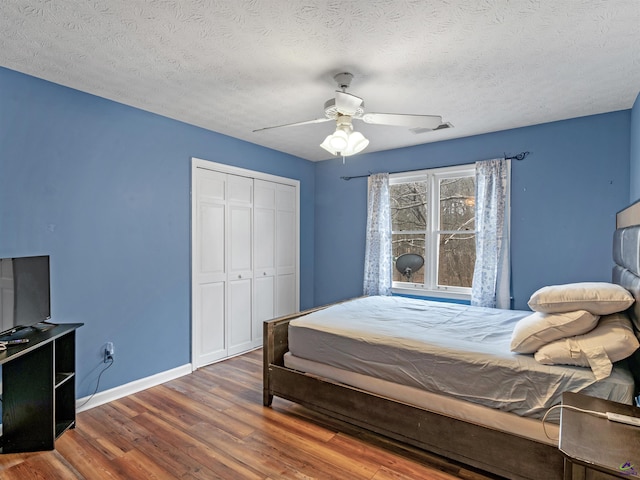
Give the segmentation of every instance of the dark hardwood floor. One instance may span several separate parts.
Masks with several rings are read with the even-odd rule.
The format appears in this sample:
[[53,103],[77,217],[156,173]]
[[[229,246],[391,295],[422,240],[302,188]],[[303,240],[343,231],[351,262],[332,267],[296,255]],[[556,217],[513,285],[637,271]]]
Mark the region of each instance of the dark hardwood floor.
[[316,414],[295,404],[276,398],[271,408],[262,407],[262,352],[259,350],[199,369],[194,373],[78,414],[76,428],[65,433],[56,443],[56,451],[0,455],[0,478],[4,480],[59,479],[246,479],[265,480],[288,479],[355,479],[390,480],[423,479],[446,480],[456,479],[483,480],[493,478],[442,459]]

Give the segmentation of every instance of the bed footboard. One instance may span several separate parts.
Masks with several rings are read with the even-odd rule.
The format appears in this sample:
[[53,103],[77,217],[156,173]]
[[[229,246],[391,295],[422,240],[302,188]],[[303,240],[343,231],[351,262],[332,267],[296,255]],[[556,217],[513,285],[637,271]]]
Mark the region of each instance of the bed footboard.
[[273,396],[270,379],[269,369],[271,365],[284,366],[283,356],[288,350],[288,325],[291,318],[286,317],[281,319],[277,319],[265,322],[263,326],[263,405],[268,406],[272,405]]
[[308,314],[329,307],[327,305],[270,320],[264,322],[263,327],[263,403],[266,407],[271,405],[273,397],[271,386],[269,368],[271,365],[284,366],[284,355],[288,350],[288,326],[290,321]]

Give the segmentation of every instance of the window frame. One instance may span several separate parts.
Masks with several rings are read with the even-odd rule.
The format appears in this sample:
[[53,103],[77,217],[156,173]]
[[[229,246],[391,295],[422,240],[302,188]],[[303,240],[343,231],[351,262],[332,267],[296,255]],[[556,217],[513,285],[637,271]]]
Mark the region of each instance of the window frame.
[[[476,172],[475,164],[464,164],[455,166],[426,169],[417,171],[389,174],[389,185],[404,183],[424,181],[428,182],[427,187],[428,204],[427,213],[427,220],[425,236],[425,260],[424,283],[392,281],[392,293],[399,294],[412,295],[463,300],[471,300],[471,287],[439,286],[437,282],[439,251],[439,235],[453,232],[446,230],[439,230],[440,222],[440,186],[441,180],[449,178],[474,177]],[[404,231],[401,233],[423,233],[416,231]],[[475,227],[473,231],[477,235]],[[392,233],[400,233],[396,231]]]

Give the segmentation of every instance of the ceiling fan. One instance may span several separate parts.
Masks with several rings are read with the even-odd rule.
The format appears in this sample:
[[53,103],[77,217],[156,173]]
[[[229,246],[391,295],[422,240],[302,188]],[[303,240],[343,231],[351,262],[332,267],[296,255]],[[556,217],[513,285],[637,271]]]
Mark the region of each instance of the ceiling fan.
[[279,128],[327,122],[332,120],[336,122],[336,129],[334,133],[326,137],[320,146],[334,155],[349,156],[360,152],[369,144],[369,140],[364,137],[361,133],[353,130],[352,120],[356,119],[371,124],[405,127],[416,133],[451,127],[449,123],[442,124],[442,116],[381,113],[365,113],[363,99],[346,92],[353,78],[353,74],[346,72],[335,74],[334,79],[341,90],[337,90],[335,97],[326,101],[324,107],[325,117],[311,120],[262,128],[253,131],[255,132]]

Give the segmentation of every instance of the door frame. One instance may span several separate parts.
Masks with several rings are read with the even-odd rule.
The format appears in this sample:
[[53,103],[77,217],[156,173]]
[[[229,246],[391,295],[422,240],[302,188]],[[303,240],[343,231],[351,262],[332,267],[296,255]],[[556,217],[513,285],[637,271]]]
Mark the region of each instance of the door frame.
[[200,330],[196,326],[196,318],[194,313],[199,307],[196,303],[195,285],[196,281],[196,266],[197,254],[199,250],[198,239],[195,234],[197,226],[198,217],[197,202],[197,186],[198,170],[201,169],[278,183],[295,187],[295,200],[296,216],[295,220],[296,276],[295,301],[296,311],[299,311],[300,293],[300,184],[299,180],[233,166],[203,159],[191,157],[191,211],[190,234],[191,238],[190,265],[190,289],[191,297],[190,314],[191,344],[190,355],[192,372],[199,368],[196,361],[197,345],[196,331]]

